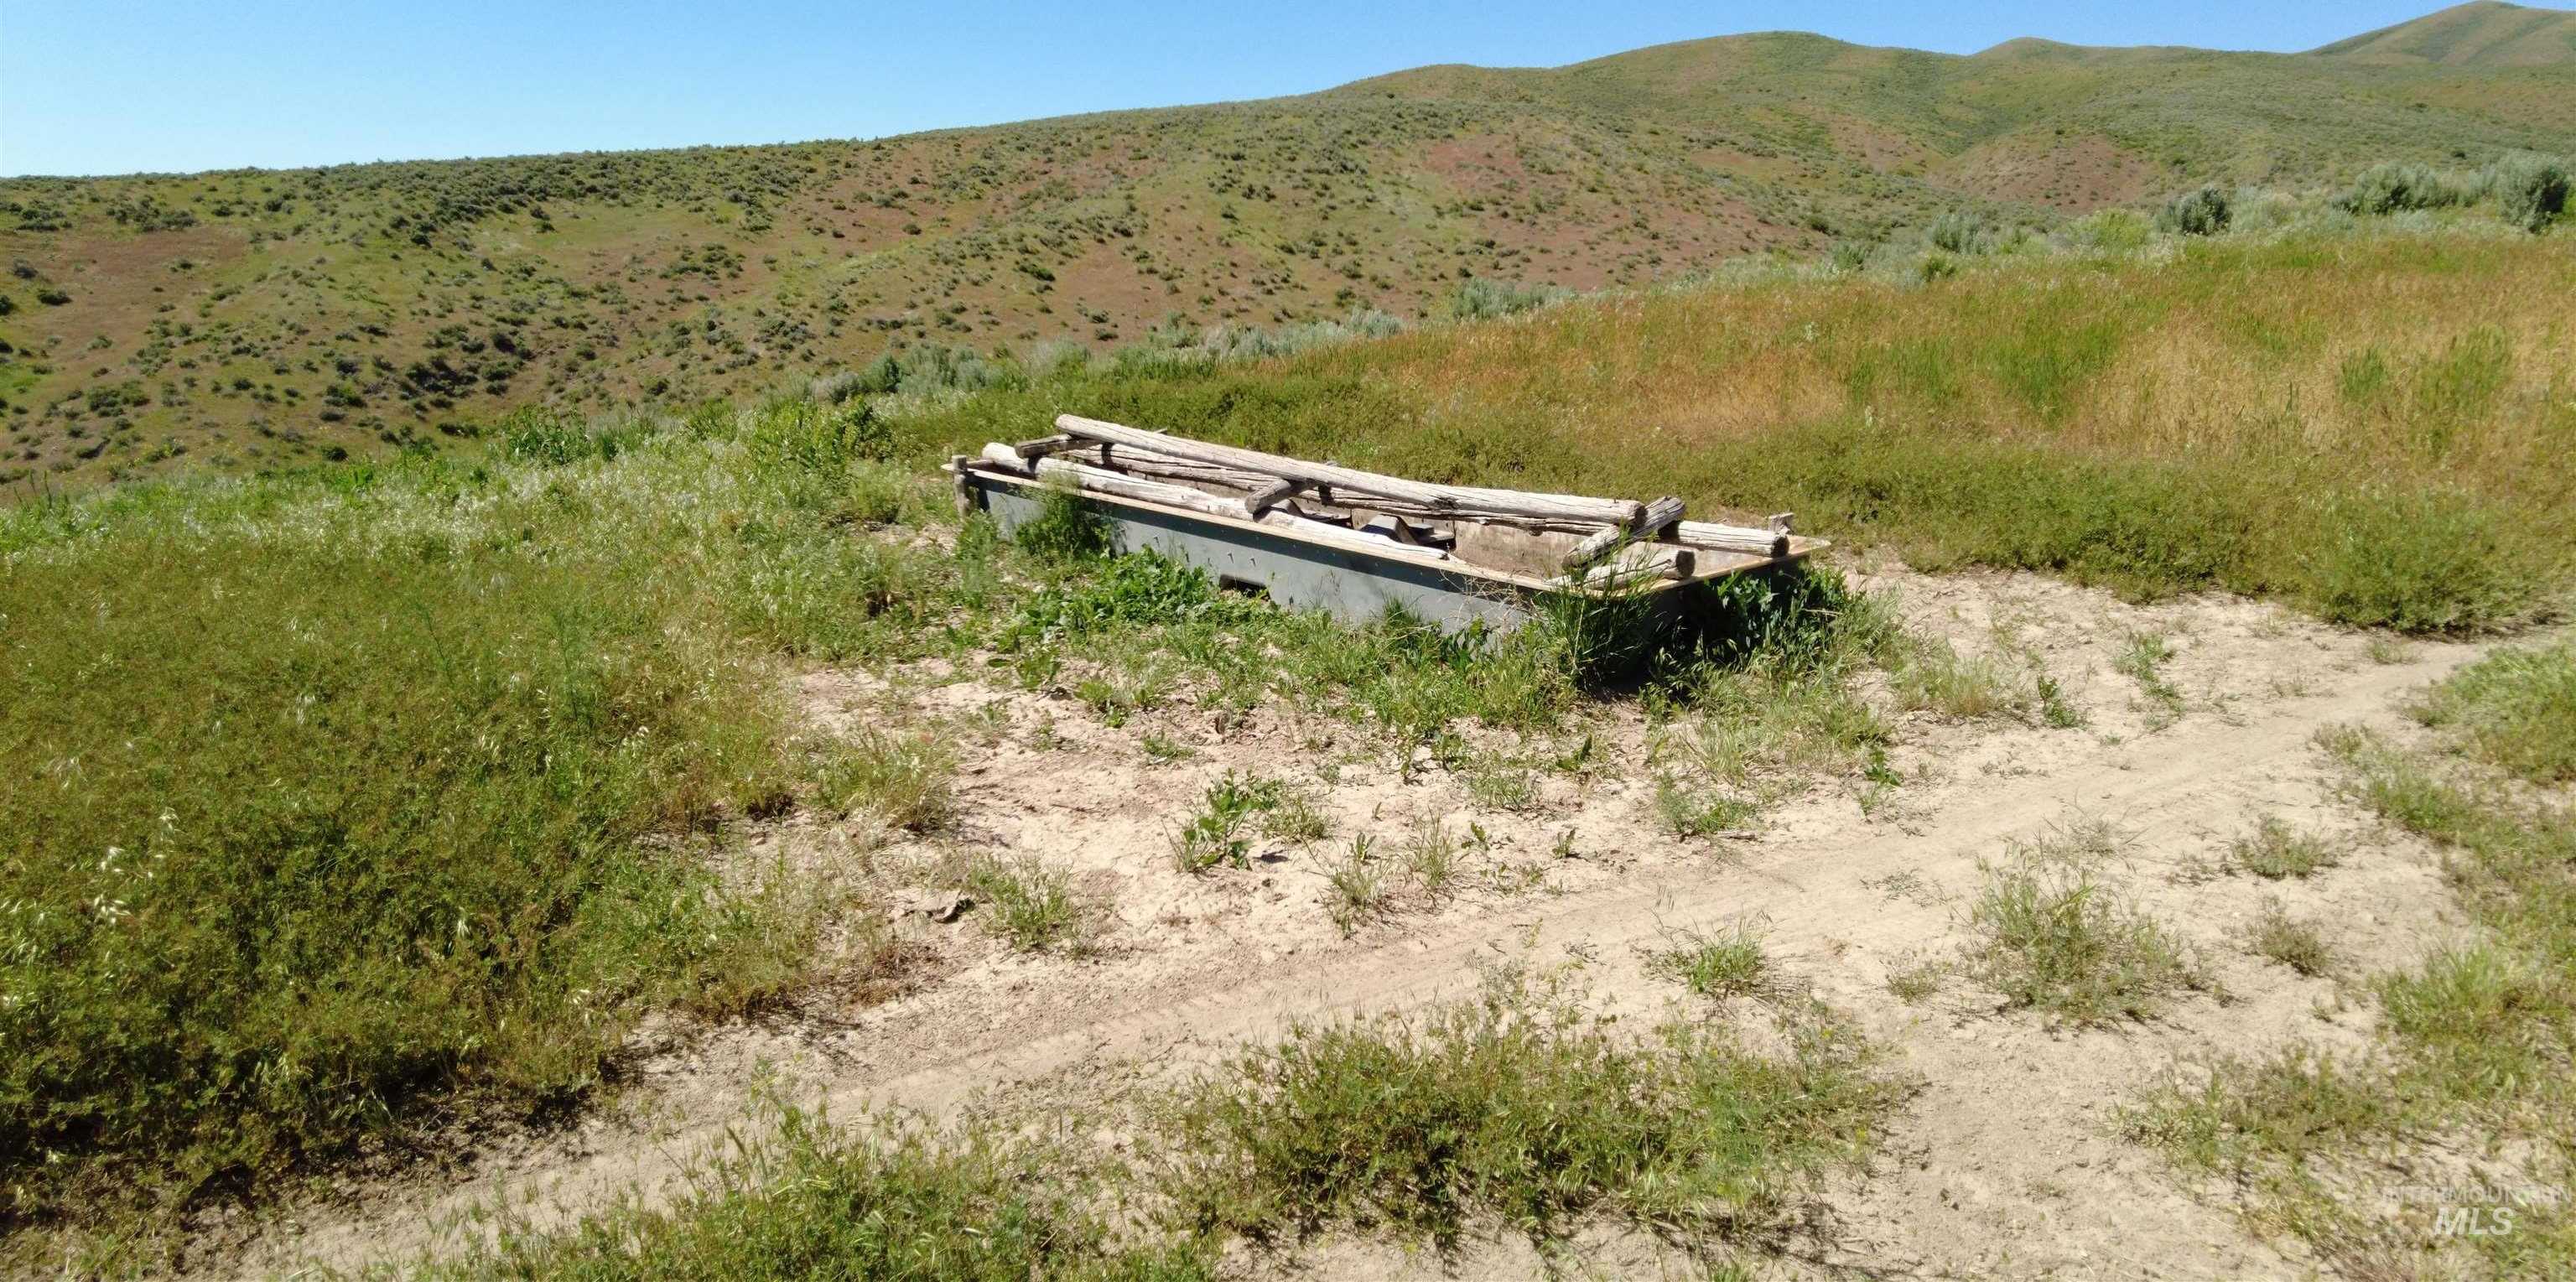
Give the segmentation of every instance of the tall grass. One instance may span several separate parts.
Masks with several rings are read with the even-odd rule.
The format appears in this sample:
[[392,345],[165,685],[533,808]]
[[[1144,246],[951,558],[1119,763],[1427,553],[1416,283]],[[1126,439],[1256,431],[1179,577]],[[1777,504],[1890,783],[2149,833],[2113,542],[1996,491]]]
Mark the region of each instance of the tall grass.
[[2563,463],[2576,432],[2575,372],[2559,302],[2576,283],[2576,253],[2563,238],[2371,231],[2196,237],[2183,246],[2075,258],[2011,254],[1933,287],[1850,278],[1763,280],[1572,301],[1505,325],[1432,326],[1247,367],[1208,365],[1138,374],[1086,368],[903,413],[893,425],[903,438],[944,451],[1017,436],[1061,409],[1425,477],[1587,492],[1679,493],[1701,507],[1799,511],[1802,527],[1848,542],[1888,544],[1924,566],[1989,565],[2043,570],[2145,596],[2212,588],[2282,597],[2335,621],[2436,633],[2487,628],[2563,602],[2576,532],[2576,476]]

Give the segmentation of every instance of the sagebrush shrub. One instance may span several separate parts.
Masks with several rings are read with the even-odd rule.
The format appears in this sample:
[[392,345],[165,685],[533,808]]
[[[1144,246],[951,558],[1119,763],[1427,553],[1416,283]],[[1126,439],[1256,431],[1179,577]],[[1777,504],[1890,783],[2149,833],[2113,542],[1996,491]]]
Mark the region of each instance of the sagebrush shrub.
[[2228,195],[2215,186],[2204,186],[2196,190],[2173,198],[2160,211],[2158,222],[2163,229],[2189,235],[2207,236],[2217,234],[2227,229],[2231,220],[2232,208]]
[[2483,180],[2488,191],[2497,199],[2501,216],[2510,224],[2537,233],[2567,210],[2571,188],[2570,165],[2563,157],[2519,153],[2500,160],[2487,170]]
[[2389,214],[2403,211],[2444,207],[2460,203],[2463,192],[2430,166],[2409,162],[2383,162],[2364,172],[2336,202],[2340,207],[2357,214]]
[[1983,252],[1992,245],[1993,229],[1986,219],[1972,211],[1958,210],[1944,214],[1934,221],[1929,231],[1930,240],[1937,248],[1956,254],[1974,254]]

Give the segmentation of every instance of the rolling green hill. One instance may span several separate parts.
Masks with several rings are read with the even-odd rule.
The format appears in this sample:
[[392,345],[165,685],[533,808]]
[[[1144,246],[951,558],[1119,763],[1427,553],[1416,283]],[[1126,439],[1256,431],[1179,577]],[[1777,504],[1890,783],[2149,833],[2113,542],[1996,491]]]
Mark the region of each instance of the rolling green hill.
[[2384,158],[2472,166],[2512,149],[2564,150],[2576,132],[2576,60],[2566,13],[2476,3],[2302,55],[2080,48],[2024,39],[1964,58],[1775,33],[1676,43],[1546,71],[1430,66],[1296,98],[1066,118],[880,140],[0,183],[0,415],[0,484],[74,485],[191,464],[252,469],[475,432],[516,404],[544,401],[584,410],[747,392],[867,363],[890,348],[1023,349],[1047,340],[1124,345],[1160,325],[1269,325],[1372,308],[1407,317],[1440,312],[1468,278],[1590,289],[1667,277],[1750,252],[1872,240],[1963,206],[2005,223],[2045,226],[2099,206],[2147,203],[2201,182],[2331,185]]
[[2417,20],[2352,37],[2312,51],[2317,56],[2382,65],[2439,65],[2460,67],[2559,66],[2576,59],[2576,13],[2527,8],[2494,0],[2474,0]]

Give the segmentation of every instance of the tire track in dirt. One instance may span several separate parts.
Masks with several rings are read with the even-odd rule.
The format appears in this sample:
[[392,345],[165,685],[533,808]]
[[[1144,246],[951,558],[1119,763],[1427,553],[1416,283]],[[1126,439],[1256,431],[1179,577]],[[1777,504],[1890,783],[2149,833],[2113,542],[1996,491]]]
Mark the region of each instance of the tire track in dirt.
[[1654,943],[1668,928],[1700,926],[1757,913],[1768,918],[1767,945],[1804,952],[1829,940],[1869,943],[1871,916],[1904,913],[1862,882],[1910,870],[1960,869],[2074,810],[2119,816],[2129,828],[2231,812],[2250,774],[2285,758],[2303,759],[2318,728],[2383,712],[2396,694],[2440,677],[2468,654],[2446,650],[2409,664],[2372,668],[2335,694],[2292,701],[2236,726],[2203,717],[2157,735],[2121,761],[1993,785],[1952,783],[1925,833],[1884,829],[1763,843],[1742,864],[1644,886],[1618,886],[1533,906],[1542,911],[1484,918],[1265,976],[1239,969],[1235,986],[1203,972],[1186,978],[1169,1000],[1076,1023],[1033,1040],[978,1050],[830,1095],[836,1106],[879,1105],[940,1112],[987,1088],[1040,1078],[1101,1054],[1159,1058],[1192,1046],[1219,1050],[1276,1030],[1294,1019],[1415,1007],[1473,985],[1476,959],[1525,943],[1533,951],[1580,943],[1604,951]]
[[[2115,817],[2128,829],[2189,828],[2235,813],[2284,774],[2315,773],[2310,741],[2321,726],[2385,716],[2396,698],[2475,656],[2472,647],[2425,645],[2410,662],[2357,669],[2333,692],[2286,698],[2233,722],[2205,714],[2043,775],[1939,780],[1903,828],[1844,817],[1753,844],[1726,863],[1504,908],[1355,951],[1269,963],[1246,960],[1179,973],[1094,1012],[1071,1000],[1012,1013],[952,1052],[924,1054],[924,1027],[942,1018],[937,1004],[917,1016],[864,1031],[832,1057],[841,1066],[810,1099],[843,1116],[889,1107],[944,1118],[972,1108],[979,1097],[1061,1077],[1088,1064],[1108,1076],[1156,1076],[1209,1061],[1298,1021],[1410,1009],[1473,990],[1485,961],[1575,948],[1607,960],[1588,990],[1611,1001],[1649,986],[1634,959],[1670,930],[1758,916],[1775,957],[1816,959],[1855,945],[1883,953],[1940,936],[1950,924],[1947,909],[1896,900],[1867,883],[1910,872],[1960,890],[1981,859],[2073,812]],[[547,1152],[547,1144],[458,1185],[385,1196],[349,1217],[315,1214],[298,1241],[250,1251],[241,1260],[314,1259],[343,1267],[428,1249],[476,1210],[503,1199],[541,1228],[633,1196],[648,1204],[666,1198],[693,1165],[724,1148],[738,1117],[705,1117],[655,1131],[611,1128]],[[886,1061],[907,1065],[892,1076],[872,1070]]]

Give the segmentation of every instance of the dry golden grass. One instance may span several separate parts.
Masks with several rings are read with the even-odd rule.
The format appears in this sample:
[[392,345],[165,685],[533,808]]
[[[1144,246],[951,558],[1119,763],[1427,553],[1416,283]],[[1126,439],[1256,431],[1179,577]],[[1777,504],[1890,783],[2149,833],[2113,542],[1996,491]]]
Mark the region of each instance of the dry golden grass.
[[2576,243],[2564,237],[2471,237],[2451,233],[2330,236],[2188,249],[2163,257],[2006,262],[1922,287],[1856,280],[1825,289],[1806,282],[1628,296],[1468,329],[1425,330],[1300,361],[1300,372],[1349,374],[1415,389],[1435,416],[1460,421],[1541,415],[1588,447],[1627,454],[1646,442],[1678,449],[1858,410],[1889,424],[2158,459],[2322,460],[2347,477],[2435,480],[2520,504],[2553,504],[2569,496],[2567,458],[2576,430]]

